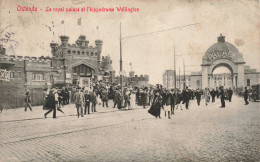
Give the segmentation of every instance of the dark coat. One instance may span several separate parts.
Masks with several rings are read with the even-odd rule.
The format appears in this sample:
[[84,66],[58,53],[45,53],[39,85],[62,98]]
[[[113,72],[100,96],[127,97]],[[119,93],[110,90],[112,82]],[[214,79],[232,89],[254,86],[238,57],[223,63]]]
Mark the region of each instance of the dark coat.
[[52,92],[48,94],[50,95],[47,96],[46,104],[46,107],[51,109],[55,109],[55,98],[53,93]]
[[29,94],[27,95],[26,95],[24,100],[26,104],[27,103],[30,103],[31,101],[31,99],[29,98],[31,98]]
[[214,97],[216,96],[216,91],[214,90],[213,89],[210,93],[211,96]]
[[182,100],[183,100],[182,95],[181,93],[177,93],[176,96],[176,104],[180,104]]
[[247,99],[249,95],[248,92],[247,88],[244,93],[244,98]]
[[142,105],[145,105],[147,103],[147,99],[148,95],[146,92],[142,92],[141,94],[140,92],[141,97],[141,101]]
[[151,108],[148,110],[148,114],[149,113],[154,116],[156,116],[154,117],[160,116],[160,111],[162,103],[162,98],[159,94],[159,96],[155,96],[153,100]]
[[102,102],[103,101],[108,101],[108,92],[105,90],[104,89],[101,93]]
[[196,98],[197,99],[201,99],[202,92],[201,91],[197,91],[195,92]]
[[169,94],[171,95],[171,105],[175,105],[176,101],[176,94],[174,93]]
[[95,92],[94,92],[90,94],[91,96],[91,102],[93,103],[97,103],[97,96]]
[[189,92],[186,90],[184,90],[183,93],[183,101],[186,102],[190,100]]
[[91,100],[91,95],[89,94],[84,94],[86,104],[87,102],[88,104]]
[[222,90],[221,88],[220,93],[219,95],[221,96],[221,99],[225,99],[225,93],[223,89]]
[[166,100],[165,104],[168,105],[166,106],[171,105],[171,101],[172,97],[171,94],[166,94],[166,95],[165,98],[166,96],[165,102]]

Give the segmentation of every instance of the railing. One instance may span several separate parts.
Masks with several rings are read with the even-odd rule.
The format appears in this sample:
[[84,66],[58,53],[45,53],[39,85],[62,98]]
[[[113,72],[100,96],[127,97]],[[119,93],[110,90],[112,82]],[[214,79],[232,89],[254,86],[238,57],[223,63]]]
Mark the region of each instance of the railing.
[[0,80],[3,81],[10,81],[10,71],[8,71],[5,69],[0,69]]

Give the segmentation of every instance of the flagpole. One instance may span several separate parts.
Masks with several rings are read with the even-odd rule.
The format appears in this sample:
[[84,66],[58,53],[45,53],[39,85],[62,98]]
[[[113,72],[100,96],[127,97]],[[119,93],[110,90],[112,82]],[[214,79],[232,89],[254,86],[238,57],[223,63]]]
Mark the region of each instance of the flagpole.
[[181,88],[181,84],[180,79],[181,81],[180,76],[180,65],[179,67],[179,90]]
[[174,47],[174,86],[176,90],[176,67],[175,54],[175,44]]
[[[122,44],[121,29],[121,21],[120,24],[120,77],[121,91],[123,97],[123,78],[122,69],[123,69],[122,64]],[[122,108],[124,101],[124,100],[122,96],[121,108]]]
[[64,28],[64,36],[65,34],[65,21],[63,22]]

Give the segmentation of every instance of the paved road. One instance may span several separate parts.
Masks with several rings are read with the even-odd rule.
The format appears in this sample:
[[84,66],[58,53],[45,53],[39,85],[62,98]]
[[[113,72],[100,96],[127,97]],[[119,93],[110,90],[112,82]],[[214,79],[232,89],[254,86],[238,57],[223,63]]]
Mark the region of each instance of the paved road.
[[215,103],[205,106],[203,102],[199,108],[194,101],[192,101],[190,110],[177,110],[171,119],[166,119],[162,113],[162,119],[156,119],[147,113],[147,109],[143,109],[139,106],[133,110],[123,111],[119,111],[116,109],[98,107],[98,113],[88,115],[83,118],[77,118],[75,109],[73,105],[69,105],[63,108],[65,115],[58,112],[58,119],[47,118],[43,118],[44,111],[39,107],[34,107],[33,112],[23,112],[24,109],[4,111],[0,117],[1,121],[0,126],[1,130],[0,137],[0,161],[114,161],[188,161],[259,161],[260,157],[260,105],[256,102],[246,106],[241,98],[234,97],[233,102],[227,104],[227,108],[221,110],[219,100]]

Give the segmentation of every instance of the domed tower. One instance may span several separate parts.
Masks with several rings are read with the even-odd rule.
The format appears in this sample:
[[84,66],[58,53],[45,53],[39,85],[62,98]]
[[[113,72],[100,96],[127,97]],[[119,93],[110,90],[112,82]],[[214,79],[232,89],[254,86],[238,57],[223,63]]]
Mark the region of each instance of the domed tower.
[[223,66],[229,69],[231,73],[232,77],[233,88],[234,87],[240,87],[238,88],[244,87],[244,66],[245,62],[242,55],[239,51],[235,46],[228,42],[226,42],[225,37],[221,33],[220,36],[216,38],[218,42],[209,47],[202,59],[202,88],[211,87],[213,84],[213,71],[217,68]]

